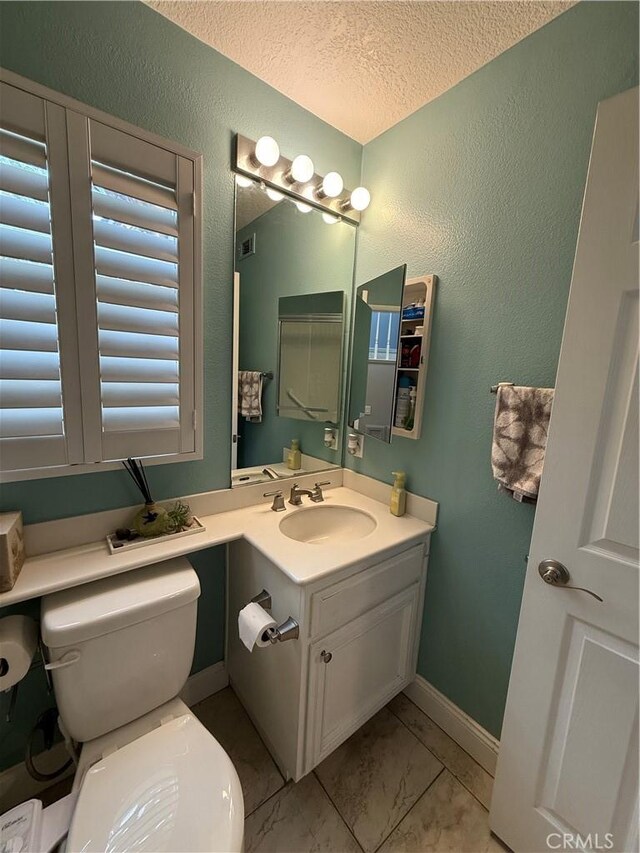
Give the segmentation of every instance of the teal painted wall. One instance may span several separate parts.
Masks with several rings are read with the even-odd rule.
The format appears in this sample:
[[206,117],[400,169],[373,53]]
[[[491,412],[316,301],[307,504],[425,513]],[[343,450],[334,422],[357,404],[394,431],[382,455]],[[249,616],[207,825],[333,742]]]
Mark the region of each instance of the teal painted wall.
[[[322,173],[338,167],[350,187],[359,184],[362,147],[139,2],[17,2],[0,4],[0,53],[2,66],[102,110],[199,151],[204,155],[204,213],[205,457],[202,461],[152,467],[148,473],[154,497],[161,498],[229,487],[232,305],[234,182],[230,167],[232,135],[237,131],[254,139],[267,132],[281,141],[284,154],[308,153]],[[26,524],[135,504],[140,498],[123,470],[2,485],[0,511],[22,508]],[[192,557],[202,585],[193,672],[223,658],[224,618],[224,549],[211,549]],[[0,695],[0,769],[23,759],[25,737],[40,712],[54,701],[47,694],[42,670],[34,670],[21,686],[15,723],[8,727],[3,717],[8,696]],[[38,612],[37,601],[28,608],[17,608],[12,612]]]
[[[205,457],[203,461],[157,466],[149,474],[154,497],[161,498],[229,487],[230,429],[229,409],[231,366],[234,182],[230,167],[232,135],[237,131],[253,139],[267,132],[280,141],[285,155],[308,152],[321,173],[337,167],[350,187],[359,184],[362,147],[141,3],[124,2],[20,2],[0,4],[0,54],[3,66],[109,113],[204,153],[204,237]],[[22,508],[27,523],[130,505],[138,498],[125,472],[100,473],[19,483],[3,486],[0,509]]]
[[[240,422],[239,468],[282,461],[282,448],[289,445],[292,438],[299,438],[301,450],[305,453],[341,465],[341,455],[323,445],[323,423],[280,417],[276,414],[278,350],[278,303],[281,296],[342,290],[345,294],[345,336],[349,335],[349,312],[353,281],[356,229],[347,223],[325,224],[319,212],[300,213],[293,204],[281,202],[239,231],[237,237],[238,244],[255,232],[256,238],[256,253],[237,263],[240,280],[240,369],[273,370],[275,379],[265,384],[263,394],[263,420],[260,424]],[[344,375],[335,378],[344,386]]]
[[440,501],[439,526],[432,543],[418,672],[496,736],[500,731],[534,511],[497,492],[490,470],[490,444],[494,402],[488,388],[501,379],[542,386],[554,383],[597,102],[637,83],[638,6],[634,3],[590,2],[574,7],[366,146],[362,179],[374,199],[359,231],[357,284],[405,261],[410,275],[438,274],[422,439],[417,442],[396,438],[390,447],[367,440],[364,458],[346,463],[365,473],[391,483],[391,470],[406,469],[409,490]]

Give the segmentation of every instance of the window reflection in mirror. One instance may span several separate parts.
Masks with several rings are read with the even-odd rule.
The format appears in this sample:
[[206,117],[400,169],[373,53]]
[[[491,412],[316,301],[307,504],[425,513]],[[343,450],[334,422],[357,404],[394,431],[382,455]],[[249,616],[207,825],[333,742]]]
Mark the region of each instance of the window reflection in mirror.
[[388,443],[391,439],[393,420],[401,318],[406,270],[406,265],[402,265],[358,287],[356,292],[352,352],[352,366],[348,418],[349,426],[360,432]]
[[[252,182],[249,187],[236,186],[234,369],[238,390],[232,413],[232,486],[276,480],[342,465],[341,453],[324,445],[324,427],[343,424],[347,362],[345,342],[352,288],[356,228],[342,220],[330,225],[323,220],[322,213],[303,204],[301,208],[286,196],[278,200],[269,197],[260,185]],[[298,471],[287,468],[285,453],[292,439],[299,439],[303,465]]]

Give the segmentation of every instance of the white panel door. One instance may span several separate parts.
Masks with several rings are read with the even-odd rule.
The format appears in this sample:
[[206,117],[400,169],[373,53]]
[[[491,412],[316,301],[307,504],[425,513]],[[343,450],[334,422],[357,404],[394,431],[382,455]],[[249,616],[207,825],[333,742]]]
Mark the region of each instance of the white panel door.
[[[636,88],[599,104],[563,340],[543,479],[535,522],[502,736],[490,819],[491,829],[515,851],[583,849],[637,850],[638,746],[638,92]],[[548,559],[556,560],[569,571],[568,585],[544,583],[538,565]],[[598,594],[603,601],[570,586],[586,588]]]

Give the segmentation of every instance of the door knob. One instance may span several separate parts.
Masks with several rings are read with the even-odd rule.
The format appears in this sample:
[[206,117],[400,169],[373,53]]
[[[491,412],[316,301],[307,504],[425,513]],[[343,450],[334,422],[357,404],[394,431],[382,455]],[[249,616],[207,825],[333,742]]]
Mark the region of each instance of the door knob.
[[548,559],[540,562],[538,569],[540,576],[547,584],[585,592],[601,602],[603,602],[602,598],[592,591],[585,588],[569,585],[570,574],[567,568],[561,563],[552,559]]
[[325,664],[328,664],[332,659],[332,653],[325,650],[323,650],[320,655]]

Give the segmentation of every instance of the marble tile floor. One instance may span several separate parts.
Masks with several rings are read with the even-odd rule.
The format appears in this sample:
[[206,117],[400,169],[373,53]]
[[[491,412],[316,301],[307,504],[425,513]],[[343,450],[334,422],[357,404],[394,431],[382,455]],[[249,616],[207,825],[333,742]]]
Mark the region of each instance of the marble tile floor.
[[[219,741],[234,762],[242,785],[245,804],[245,853],[321,853],[422,853],[451,851],[455,853],[481,853],[507,850],[488,829],[488,812],[493,778],[406,697],[401,693],[298,784],[286,783],[233,691],[229,687],[196,705],[192,710]],[[46,805],[67,793],[71,780],[64,780],[41,794]]]

